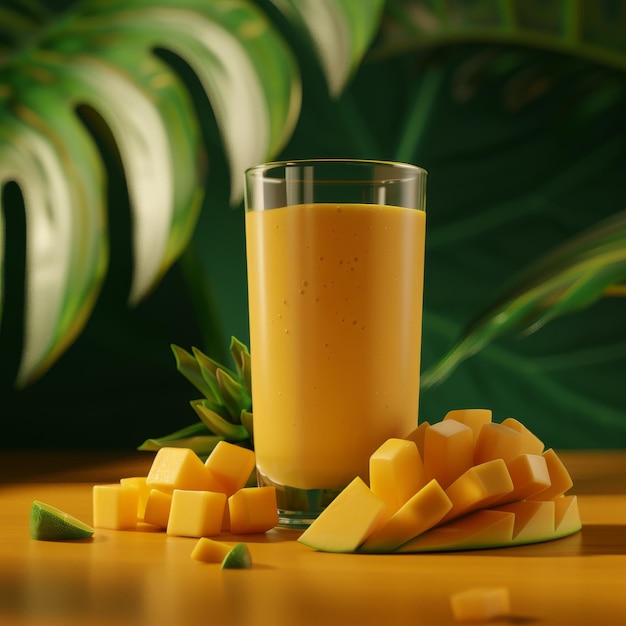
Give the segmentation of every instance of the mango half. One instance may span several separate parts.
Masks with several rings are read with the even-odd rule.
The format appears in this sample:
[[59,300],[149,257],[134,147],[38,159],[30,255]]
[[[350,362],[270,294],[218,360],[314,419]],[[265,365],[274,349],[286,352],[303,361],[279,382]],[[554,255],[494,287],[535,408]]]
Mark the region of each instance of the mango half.
[[441,422],[431,425],[426,422],[404,439],[388,439],[370,456],[369,485],[357,476],[299,537],[298,542],[320,551],[358,553],[410,553],[467,550],[512,546],[554,540],[577,532],[582,528],[576,496],[565,494],[573,485],[567,469],[553,449],[545,449],[543,442],[517,420],[509,417],[501,423],[491,422],[491,413],[482,408],[450,411]]

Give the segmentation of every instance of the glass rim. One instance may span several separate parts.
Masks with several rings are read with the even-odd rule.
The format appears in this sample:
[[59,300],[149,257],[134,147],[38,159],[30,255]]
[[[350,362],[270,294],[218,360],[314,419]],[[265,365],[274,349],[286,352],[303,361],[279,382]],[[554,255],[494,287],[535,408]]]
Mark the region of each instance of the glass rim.
[[246,178],[251,177],[259,179],[272,180],[273,177],[265,176],[267,172],[272,169],[281,167],[286,169],[290,166],[321,165],[325,164],[346,165],[363,165],[384,166],[403,171],[412,172],[419,176],[425,176],[429,173],[425,169],[419,166],[404,162],[387,160],[342,158],[336,158],[331,158],[291,159],[286,160],[272,161],[247,168],[244,173]]

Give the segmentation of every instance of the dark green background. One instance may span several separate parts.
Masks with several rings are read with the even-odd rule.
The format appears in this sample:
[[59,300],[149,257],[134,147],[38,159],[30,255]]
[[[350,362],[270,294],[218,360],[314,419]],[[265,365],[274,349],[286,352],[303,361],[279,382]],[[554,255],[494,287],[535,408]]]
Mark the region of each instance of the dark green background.
[[[431,365],[449,349],[463,328],[519,271],[566,239],[626,206],[626,93],[623,74],[576,59],[531,49],[466,44],[365,62],[338,103],[330,101],[316,68],[304,69],[304,110],[293,138],[278,158],[298,158],[334,156],[407,160],[429,170],[427,254],[423,350],[423,367]],[[132,311],[126,305],[131,266],[128,202],[119,176],[110,176],[112,265],[101,297],[85,331],[49,373],[24,391],[12,389],[21,337],[21,212],[6,210],[11,276],[7,290],[14,304],[6,311],[0,331],[0,447],[135,447],[148,437],[162,435],[197,420],[188,403],[197,393],[176,371],[169,344],[196,345],[224,359],[231,334],[248,341],[243,208],[228,206],[227,174],[219,146],[212,142],[207,200],[192,244],[209,275],[223,343],[206,347],[183,272],[175,265],[149,299]],[[439,420],[448,409],[475,406],[493,408],[496,420],[516,416],[553,447],[626,447],[626,400],[622,381],[626,370],[626,328],[623,299],[607,298],[589,309],[556,320],[530,337],[508,336],[462,364],[447,382],[422,394],[420,419]],[[205,100],[189,75],[208,140],[215,137],[215,128]],[[5,192],[9,206],[20,206],[14,188]],[[113,174],[117,165],[108,154]]]

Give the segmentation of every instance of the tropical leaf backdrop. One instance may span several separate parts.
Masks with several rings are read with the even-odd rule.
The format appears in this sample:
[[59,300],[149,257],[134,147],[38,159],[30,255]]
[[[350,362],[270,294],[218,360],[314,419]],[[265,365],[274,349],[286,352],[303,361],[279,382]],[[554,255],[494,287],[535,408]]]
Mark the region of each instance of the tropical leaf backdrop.
[[[622,283],[624,279],[626,168],[626,7],[622,1],[532,2],[389,0],[384,4],[357,0],[296,2],[135,1],[129,2],[74,2],[67,12],[41,12],[22,3],[4,3],[3,28],[0,71],[0,178],[4,183],[4,293],[0,351],[7,445],[138,445],[143,439],[189,424],[192,389],[176,375],[168,344],[197,345],[224,361],[231,334],[247,340],[243,213],[237,203],[242,167],[274,157],[346,156],[405,160],[429,169],[428,224],[421,419],[438,419],[450,408],[487,405],[498,417],[517,416],[556,447],[626,447],[626,406],[621,389],[626,363],[626,332]],[[36,285],[36,267],[45,286],[50,273],[58,279],[50,294]],[[20,392],[12,389],[13,380],[26,381],[45,374]]]

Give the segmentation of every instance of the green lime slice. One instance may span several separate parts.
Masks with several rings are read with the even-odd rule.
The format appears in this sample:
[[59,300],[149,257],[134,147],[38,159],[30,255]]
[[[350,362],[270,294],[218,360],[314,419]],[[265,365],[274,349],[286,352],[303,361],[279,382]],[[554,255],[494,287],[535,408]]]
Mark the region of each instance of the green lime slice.
[[248,547],[244,542],[239,542],[230,550],[224,558],[221,565],[221,569],[247,569],[252,567],[252,558]]
[[30,534],[33,539],[45,541],[65,541],[85,539],[91,537],[94,533],[94,529],[76,518],[54,507],[39,501],[34,501],[31,506],[30,519]]

